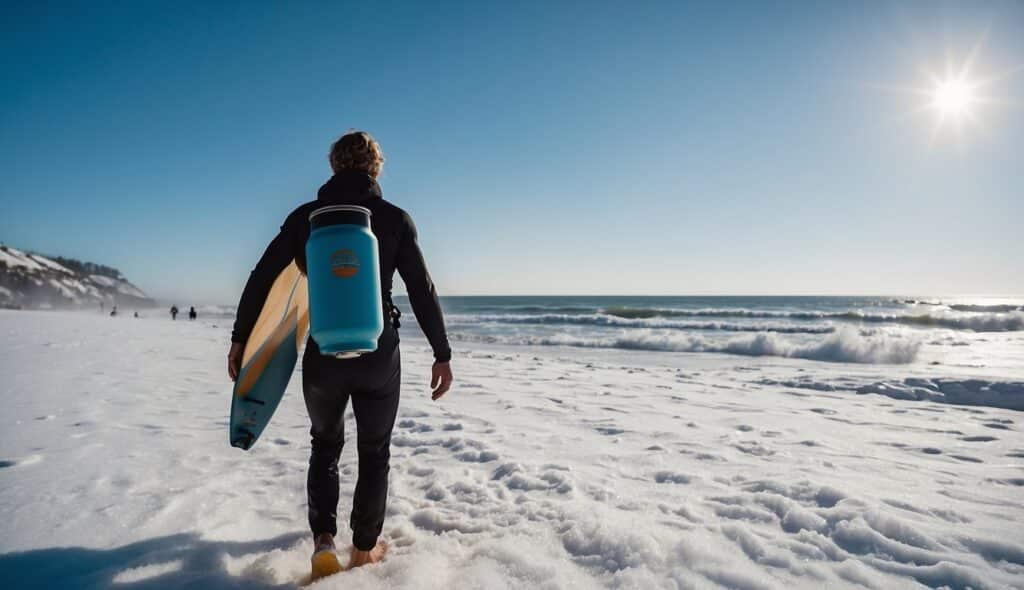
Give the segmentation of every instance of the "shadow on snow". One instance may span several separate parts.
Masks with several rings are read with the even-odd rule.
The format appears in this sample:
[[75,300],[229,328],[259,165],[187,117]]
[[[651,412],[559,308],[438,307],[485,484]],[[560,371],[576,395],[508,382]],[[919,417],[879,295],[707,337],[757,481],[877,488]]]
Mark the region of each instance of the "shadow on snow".
[[[0,578],[6,588],[121,588],[128,590],[193,587],[216,590],[234,588],[261,589],[294,587],[295,583],[275,584],[251,577],[235,576],[225,570],[224,558],[291,548],[306,535],[298,532],[285,534],[266,540],[242,542],[204,540],[194,533],[164,536],[110,549],[92,549],[80,547],[57,547],[10,553],[0,555]],[[126,571],[151,565],[151,570]],[[158,566],[172,564],[164,568]],[[121,580],[115,580],[121,574]]]

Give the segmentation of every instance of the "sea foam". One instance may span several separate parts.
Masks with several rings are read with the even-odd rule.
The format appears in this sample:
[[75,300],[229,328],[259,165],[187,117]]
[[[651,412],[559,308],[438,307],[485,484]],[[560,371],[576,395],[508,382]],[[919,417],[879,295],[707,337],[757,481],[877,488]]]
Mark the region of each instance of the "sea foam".
[[958,315],[945,313],[923,314],[885,314],[856,311],[830,312],[802,311],[776,311],[741,309],[665,309],[620,307],[604,309],[604,313],[616,317],[633,319],[687,317],[746,318],[794,320],[827,320],[868,323],[888,323],[920,327],[931,327],[970,330],[978,332],[1024,331],[1024,312],[972,312],[967,315]]
[[457,340],[512,344],[547,346],[570,346],[574,347],[697,353],[720,353],[753,356],[771,356],[843,363],[906,364],[914,361],[921,345],[917,339],[889,334],[863,335],[851,328],[844,328],[811,343],[796,343],[772,333],[759,333],[722,341],[695,335],[686,335],[646,330],[611,336],[584,337],[566,334],[547,336],[481,336],[456,333],[452,336]]
[[750,324],[713,321],[683,321],[676,319],[660,317],[644,318],[631,318],[605,314],[561,314],[547,313],[543,314],[458,314],[447,317],[450,322],[468,324],[489,323],[535,325],[576,325],[606,327],[635,328],[737,332],[772,332],[796,334],[827,334],[835,331],[835,327],[828,325],[760,324]]
[[1001,313],[1016,311],[1024,311],[1024,307],[1016,304],[998,304],[986,305],[964,304],[950,304],[949,308],[956,311],[969,312],[992,312]]

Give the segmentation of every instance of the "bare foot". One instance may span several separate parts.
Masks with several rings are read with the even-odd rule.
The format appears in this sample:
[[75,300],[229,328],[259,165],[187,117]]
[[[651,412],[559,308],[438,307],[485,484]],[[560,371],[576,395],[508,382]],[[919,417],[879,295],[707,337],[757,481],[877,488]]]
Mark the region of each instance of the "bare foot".
[[348,568],[354,568],[369,564],[378,563],[383,560],[387,550],[387,546],[386,542],[379,539],[375,547],[368,551],[362,551],[352,547],[350,564]]

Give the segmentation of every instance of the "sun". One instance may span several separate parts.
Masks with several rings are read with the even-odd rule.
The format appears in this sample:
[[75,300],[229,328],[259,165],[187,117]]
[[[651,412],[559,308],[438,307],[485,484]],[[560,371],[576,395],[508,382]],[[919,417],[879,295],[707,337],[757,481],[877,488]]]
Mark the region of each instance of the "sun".
[[944,65],[936,54],[915,66],[917,80],[910,84],[880,84],[875,86],[886,92],[902,95],[901,103],[906,110],[899,115],[898,119],[919,118],[930,127],[927,144],[929,149],[941,139],[953,139],[962,150],[973,135],[981,134],[988,137],[1007,110],[1024,108],[1024,103],[1017,97],[1000,93],[1007,90],[1004,83],[1024,71],[1024,63],[1006,63],[999,67],[990,60],[981,59],[988,33],[987,29],[969,48],[946,47]]
[[973,114],[972,110],[978,100],[975,91],[975,84],[964,78],[949,78],[937,82],[932,91],[931,106],[943,118],[961,119]]
[[914,90],[920,101],[916,110],[930,112],[932,125],[929,141],[929,147],[940,137],[952,132],[960,145],[968,130],[983,131],[982,125],[985,107],[993,101],[985,92],[989,80],[976,77],[971,67],[973,59],[969,58],[958,67],[948,64],[944,73],[929,73],[927,82]]

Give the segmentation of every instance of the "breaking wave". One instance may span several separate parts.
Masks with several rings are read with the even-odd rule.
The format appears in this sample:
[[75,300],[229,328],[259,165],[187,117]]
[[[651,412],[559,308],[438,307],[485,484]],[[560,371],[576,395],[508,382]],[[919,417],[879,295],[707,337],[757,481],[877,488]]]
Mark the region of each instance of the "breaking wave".
[[875,314],[856,311],[832,312],[819,312],[801,311],[795,312],[740,309],[699,309],[695,310],[615,307],[603,310],[605,314],[626,319],[638,319],[696,317],[773,319],[798,320],[827,320],[869,323],[889,323],[921,327],[935,327],[968,330],[980,332],[1024,331],[1024,312],[995,313],[989,312],[979,312],[964,316],[932,314]]
[[827,334],[835,331],[835,327],[827,325],[814,326],[785,324],[744,324],[717,322],[705,322],[681,321],[668,318],[627,318],[605,314],[539,314],[533,315],[511,314],[455,315],[449,317],[453,323],[492,323],[538,325],[574,325],[635,328],[736,332],[772,332],[798,334]]
[[807,343],[794,343],[772,333],[759,333],[722,341],[709,340],[698,335],[684,335],[647,330],[611,337],[583,337],[561,334],[549,336],[485,336],[455,333],[451,335],[457,340],[522,345],[556,346],[695,353],[720,353],[753,356],[770,356],[842,363],[895,364],[907,364],[913,362],[920,348],[920,342],[913,339],[884,334],[865,336],[852,329],[841,329],[815,342]]
[[954,311],[969,312],[976,312],[1003,313],[1017,311],[1024,311],[1024,306],[1009,304],[977,305],[965,304],[952,304],[948,307]]
[[[198,314],[202,317],[233,317],[236,313],[236,307],[232,305],[200,305],[195,306]],[[186,306],[181,308],[187,313],[188,309]]]
[[535,305],[523,305],[521,306],[513,306],[506,308],[501,308],[512,312],[521,313],[564,313],[568,314],[579,313],[590,313],[594,309],[589,307],[569,306],[554,307]]

